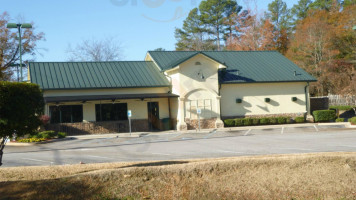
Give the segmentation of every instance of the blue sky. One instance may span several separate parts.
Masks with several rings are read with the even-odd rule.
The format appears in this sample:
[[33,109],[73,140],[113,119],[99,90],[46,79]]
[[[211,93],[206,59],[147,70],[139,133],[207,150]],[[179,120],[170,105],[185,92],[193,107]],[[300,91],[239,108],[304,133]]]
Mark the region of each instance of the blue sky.
[[[191,9],[198,6],[201,0],[59,0],[55,1],[43,0],[1,0],[1,5],[0,12],[7,11],[15,23],[21,18],[26,22],[35,22],[36,32],[44,32],[46,39],[38,44],[39,51],[42,55],[38,54],[35,58],[36,61],[68,61],[67,49],[69,44],[74,46],[85,39],[100,39],[112,37],[117,41],[121,43],[122,49],[123,60],[143,60],[146,52],[161,47],[167,50],[174,50],[175,44],[174,31],[176,27],[181,27],[184,20]],[[273,0],[256,0],[259,10],[266,11],[268,3]],[[298,1],[296,0],[286,0],[289,8]],[[245,8],[244,1],[236,1]]]

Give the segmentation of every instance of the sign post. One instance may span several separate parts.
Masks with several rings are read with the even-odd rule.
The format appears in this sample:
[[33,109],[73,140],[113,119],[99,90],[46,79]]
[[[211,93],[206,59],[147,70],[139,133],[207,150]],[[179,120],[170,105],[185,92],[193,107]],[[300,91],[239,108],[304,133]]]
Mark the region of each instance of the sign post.
[[129,126],[130,138],[131,136],[131,120],[132,114],[131,110],[128,110],[127,113],[129,122]]
[[201,109],[199,108],[197,108],[198,121],[199,131],[201,130],[200,117],[201,113]]

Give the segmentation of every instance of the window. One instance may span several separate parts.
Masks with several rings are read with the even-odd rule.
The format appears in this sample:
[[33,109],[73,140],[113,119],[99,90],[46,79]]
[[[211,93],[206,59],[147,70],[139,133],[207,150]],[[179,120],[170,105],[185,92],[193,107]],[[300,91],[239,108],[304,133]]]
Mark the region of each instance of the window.
[[119,103],[117,104],[97,104],[95,105],[96,115],[96,121],[113,121],[126,120],[128,119],[127,114],[127,104],[125,103]]
[[50,118],[51,116],[50,122],[53,123],[69,123],[82,122],[83,120],[83,106],[81,105],[63,105],[61,106],[51,106],[49,107],[50,113]]

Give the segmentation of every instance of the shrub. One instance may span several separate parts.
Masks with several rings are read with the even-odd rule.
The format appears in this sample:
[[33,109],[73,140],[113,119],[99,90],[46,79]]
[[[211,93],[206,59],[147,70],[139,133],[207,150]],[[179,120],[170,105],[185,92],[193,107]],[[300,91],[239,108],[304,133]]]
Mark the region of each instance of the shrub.
[[315,122],[327,122],[335,120],[336,116],[335,110],[316,110],[318,111],[313,111],[313,114]]
[[356,125],[356,117],[351,117],[353,118],[349,119],[351,123],[351,124]]
[[26,143],[38,142],[45,141],[45,139],[43,138],[26,138],[28,139],[23,139],[17,140],[17,142]]
[[[44,110],[44,101],[42,92],[38,85],[30,83],[22,83],[8,82],[0,81],[0,138],[11,137],[15,131],[19,137],[29,134],[36,130],[42,124],[38,116],[41,116]],[[0,166],[1,164],[1,156],[0,158]],[[1,148],[0,153],[3,153]]]
[[236,118],[238,119],[235,119],[235,126],[243,126],[243,121],[242,120],[244,119],[240,118]]
[[287,122],[287,117],[278,117],[277,120],[278,124],[286,124]]
[[57,136],[59,137],[57,138],[64,138],[68,135],[64,132],[58,132]]
[[338,118],[337,117],[336,122],[344,122],[346,120],[343,118]]
[[242,121],[244,126],[251,126],[253,124],[253,120],[250,118],[244,118]]
[[258,118],[253,118],[252,120],[252,124],[255,125],[259,125],[260,123],[260,119]]
[[356,107],[356,106],[347,106],[343,105],[345,106],[329,106],[329,109],[333,109],[344,110],[349,110],[355,107]]
[[235,120],[233,119],[225,119],[224,122],[226,127],[231,127],[235,126]]
[[41,132],[38,134],[40,138],[48,139],[53,138],[56,136],[56,135],[55,131],[44,131],[42,132]]
[[266,125],[270,123],[269,120],[269,118],[261,118],[260,121],[261,126],[262,125]]
[[271,117],[269,120],[270,124],[277,124],[278,120],[279,119],[275,118]]
[[303,117],[296,117],[295,120],[296,123],[304,123],[305,122],[305,118]]

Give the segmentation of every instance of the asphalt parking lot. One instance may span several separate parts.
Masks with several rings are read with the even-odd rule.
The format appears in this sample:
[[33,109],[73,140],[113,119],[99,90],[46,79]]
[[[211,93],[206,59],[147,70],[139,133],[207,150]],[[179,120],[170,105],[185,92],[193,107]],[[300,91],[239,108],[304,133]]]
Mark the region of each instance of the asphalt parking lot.
[[3,167],[24,166],[61,165],[85,163],[121,162],[136,161],[205,158],[230,157],[252,155],[283,154],[323,152],[356,152],[356,129],[345,128],[345,125],[323,125],[311,124],[303,126],[287,126],[251,127],[216,130],[192,131],[186,132],[144,133],[139,137],[122,137],[122,135],[115,134],[96,136],[81,136],[69,138],[65,140],[52,143],[32,145],[30,146],[13,146],[9,145],[4,148]]

